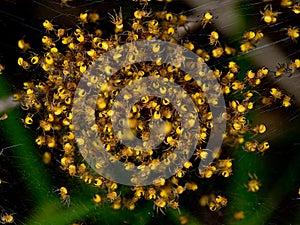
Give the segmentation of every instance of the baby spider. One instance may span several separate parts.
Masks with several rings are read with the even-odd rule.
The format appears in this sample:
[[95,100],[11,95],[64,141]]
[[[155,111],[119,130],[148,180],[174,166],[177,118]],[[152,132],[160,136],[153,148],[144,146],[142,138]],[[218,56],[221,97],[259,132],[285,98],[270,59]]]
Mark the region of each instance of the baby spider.
[[275,23],[277,21],[277,17],[279,14],[279,12],[276,12],[272,10],[272,5],[266,5],[263,12],[261,10],[260,12],[262,16],[262,20],[264,20],[264,22],[268,24]]
[[123,31],[123,19],[122,12],[121,7],[119,13],[117,13],[114,9],[114,12],[115,16],[111,15],[113,14],[108,13],[109,17],[110,17],[110,21],[114,24],[115,24],[115,32],[118,33]]
[[9,224],[14,223],[14,219],[13,214],[9,214],[5,213],[6,214],[2,214],[1,217],[0,223],[3,224]]
[[201,19],[201,23],[203,27],[204,29],[206,25],[212,23],[212,21],[214,17],[210,12],[206,12],[206,13],[202,15]]
[[261,185],[261,183],[259,181],[257,176],[255,175],[257,174],[253,174],[253,175],[249,173],[248,176],[249,174],[250,179],[249,179],[247,184],[243,185],[248,189],[246,190],[253,192],[257,192],[259,189]]
[[287,36],[289,36],[293,41],[297,41],[296,40],[299,36],[299,28],[295,27],[291,27],[287,28]]
[[167,205],[167,201],[163,198],[157,198],[154,202],[153,209],[154,211],[156,207],[156,211],[158,214],[158,209],[164,216],[165,214],[164,210]]
[[58,192],[59,192],[60,197],[63,202],[69,207],[70,205],[70,195],[68,195],[68,191],[66,187],[61,187],[57,190],[55,191]]
[[137,19],[142,19],[144,17],[150,17],[151,13],[151,11],[140,10],[136,10],[134,13],[134,17]]
[[49,20],[45,20],[43,23],[43,26],[47,32],[52,31],[54,30],[54,26],[53,25]]
[[213,45],[217,45],[219,42],[219,35],[216,31],[212,31],[210,35],[210,39],[209,37],[210,43],[208,44]]

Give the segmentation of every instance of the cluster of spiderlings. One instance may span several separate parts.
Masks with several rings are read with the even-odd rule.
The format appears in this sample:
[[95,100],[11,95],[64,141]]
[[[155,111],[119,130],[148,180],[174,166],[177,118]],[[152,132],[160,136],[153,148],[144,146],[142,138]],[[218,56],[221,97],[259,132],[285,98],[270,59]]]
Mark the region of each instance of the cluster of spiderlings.
[[[115,209],[121,208],[121,199],[117,192],[118,184],[97,176],[89,172],[86,164],[78,160],[78,154],[73,131],[71,107],[75,90],[82,74],[93,61],[100,55],[125,42],[155,38],[175,42],[174,35],[177,24],[184,24],[185,16],[178,17],[171,13],[164,11],[153,13],[141,9],[134,12],[134,19],[126,34],[117,35],[124,30],[122,12],[110,15],[111,21],[115,26],[115,34],[108,38],[103,38],[101,30],[97,29],[93,32],[87,32],[83,27],[88,23],[94,23],[99,19],[99,15],[95,13],[81,13],[78,19],[83,26],[72,32],[62,29],[54,29],[54,25],[47,20],[43,24],[48,34],[41,38],[44,49],[42,56],[37,54],[18,58],[18,64],[26,69],[37,66],[41,67],[46,76],[44,80],[25,82],[23,92],[14,95],[16,100],[22,99],[21,107],[29,112],[23,121],[26,126],[37,124],[40,135],[36,139],[36,144],[45,150],[42,160],[47,164],[55,161],[50,159],[54,157],[60,162],[60,167],[71,176],[78,176],[85,182],[101,188],[106,188],[108,191],[106,199],[112,202]],[[109,139],[109,143],[105,143],[107,150],[127,163],[129,169],[131,163],[152,163],[154,168],[158,159],[152,159],[153,150],[144,154],[129,148],[116,148],[116,143],[111,134],[113,125],[108,120],[111,111],[107,109],[113,95],[117,94],[119,90],[112,88],[124,86],[132,79],[136,79],[143,76],[160,76],[183,83],[192,79],[177,69],[159,62],[152,64],[141,64],[124,68],[113,77],[110,84],[102,90],[97,101],[97,124],[101,129],[103,140]],[[169,120],[169,133],[174,130],[172,134],[165,138],[165,148],[176,146],[178,136],[182,131],[179,125],[178,117],[172,115],[173,109],[168,99],[157,99],[150,97],[145,97],[132,108],[132,117],[130,117],[130,127],[136,131],[136,136],[146,139],[149,135],[146,122],[149,118],[140,119],[144,116],[156,119],[162,117]],[[178,178],[183,177],[185,172],[191,167],[191,163],[187,162],[184,169],[178,172],[172,180],[158,179],[154,186],[146,187],[137,187],[133,189],[133,196],[124,203],[129,209],[133,209],[136,201],[142,197],[154,201],[155,205],[162,208],[168,205],[174,208],[178,208],[178,195],[187,190],[197,190],[197,185],[192,182],[179,183]],[[70,200],[67,188],[61,186],[59,190],[62,199],[69,204]],[[22,39],[18,44],[22,50],[28,50],[31,46]],[[97,83],[97,77],[92,75],[86,85]],[[102,197],[98,194],[92,199],[97,203],[102,202]],[[153,53],[160,51],[159,46],[153,46]],[[203,98],[203,93],[199,92],[195,99]],[[86,95],[85,90],[80,90],[79,95]],[[161,92],[165,92],[164,87],[158,87]],[[205,105],[204,99],[200,104]],[[81,144],[80,138],[77,144]],[[208,110],[206,105],[203,109]],[[161,157],[168,153],[164,152]],[[192,85],[188,88],[192,90]]]
[[[99,24],[100,15],[93,12],[86,12],[79,15],[77,28],[73,30],[59,28],[46,19],[43,24],[47,34],[42,37],[43,53],[34,53],[27,51],[31,46],[23,40],[19,40],[18,47],[24,51],[24,55],[18,59],[18,64],[27,70],[32,68],[42,70],[45,78],[24,83],[24,88],[21,92],[14,95],[15,100],[21,101],[22,108],[28,112],[23,121],[26,126],[36,125],[39,134],[36,140],[36,144],[44,149],[43,160],[46,164],[59,162],[59,167],[71,176],[78,177],[87,183],[106,190],[106,197],[96,193],[92,199],[97,204],[107,201],[112,203],[114,209],[121,209],[122,205],[132,210],[140,199],[152,200],[157,208],[162,209],[168,206],[174,208],[179,208],[179,195],[187,191],[194,191],[198,189],[198,185],[192,178],[197,171],[197,165],[198,159],[205,159],[208,153],[204,144],[208,138],[210,129],[215,125],[211,123],[212,117],[204,91],[212,87],[204,86],[199,90],[190,75],[183,72],[179,69],[162,63],[158,61],[135,64],[124,68],[117,72],[110,80],[107,85],[102,88],[96,103],[96,113],[97,121],[96,126],[91,128],[99,132],[107,150],[117,159],[126,163],[128,171],[134,165],[150,165],[154,168],[159,161],[167,156],[178,143],[178,138],[182,132],[180,121],[168,99],[161,99],[149,96],[144,97],[132,107],[129,117],[130,128],[136,136],[144,140],[150,137],[148,119],[155,119],[164,118],[167,123],[167,135],[162,140],[161,150],[152,149],[143,152],[124,146],[118,146],[117,141],[113,136],[110,108],[114,98],[122,87],[127,85],[132,80],[147,76],[161,77],[166,80],[178,83],[188,92],[197,106],[202,126],[198,145],[193,158],[185,163],[183,168],[168,180],[159,177],[153,185],[145,186],[137,186],[131,189],[131,194],[121,195],[118,184],[93,173],[85,163],[80,156],[77,145],[83,145],[85,140],[80,138],[75,142],[74,132],[75,128],[72,123],[73,116],[71,110],[73,98],[79,81],[83,74],[87,69],[99,56],[124,43],[133,41],[158,39],[180,44],[199,55],[206,62],[213,58],[218,58],[224,55],[233,55],[240,51],[245,52],[255,47],[254,43],[260,40],[263,36],[262,31],[248,31],[243,36],[245,42],[240,46],[240,50],[221,44],[219,35],[217,31],[209,32],[209,44],[214,46],[213,50],[209,51],[188,40],[180,41],[175,38],[177,27],[185,26],[187,19],[185,15],[178,15],[165,11],[151,12],[149,5],[135,11],[132,19],[125,22],[121,10],[109,15],[115,33],[105,37]],[[240,67],[235,61],[229,61],[228,65],[212,69],[219,82],[228,104],[227,115],[222,115],[224,120],[228,121],[227,131],[224,135],[224,143],[243,145],[246,152],[257,151],[263,153],[270,147],[267,141],[245,140],[245,134],[250,133],[263,134],[266,130],[265,124],[251,125],[247,119],[247,113],[253,109],[258,98],[255,89],[269,73],[268,69],[264,67],[248,71],[243,77],[240,73]],[[227,178],[232,174],[232,159],[228,157],[222,159],[220,150],[213,156],[217,159],[198,175],[203,178],[210,178],[214,175],[220,175]],[[272,88],[268,96],[264,96],[261,101],[267,105],[278,101],[285,107],[290,106],[291,98],[277,88]],[[227,205],[226,197],[220,195],[208,198],[211,199],[205,203],[213,212]],[[267,7],[263,13],[265,22],[272,23],[276,21],[277,13],[272,13],[272,7]],[[58,189],[62,199],[69,205],[71,199],[66,186]],[[211,13],[207,12],[202,17],[203,30],[211,23],[214,17]],[[97,84],[99,78],[91,75],[86,82],[87,86]],[[251,191],[258,191],[260,183],[249,182],[247,188]],[[296,70],[300,65],[298,58],[287,67],[292,71]],[[160,51],[159,46],[152,46],[153,54]],[[80,90],[78,95],[83,96],[87,94],[85,90]],[[163,87],[156,87],[162,92],[167,92]],[[94,114],[94,109],[86,109]],[[150,1],[138,1],[145,4]],[[115,55],[115,60],[122,56]],[[97,164],[101,168],[101,161]],[[183,110],[186,106],[180,105]]]

